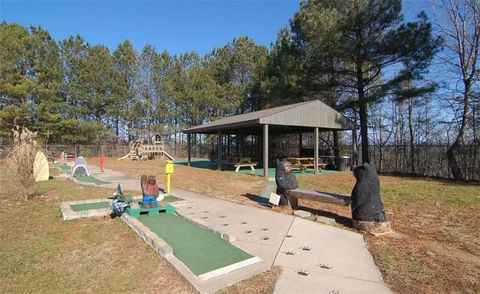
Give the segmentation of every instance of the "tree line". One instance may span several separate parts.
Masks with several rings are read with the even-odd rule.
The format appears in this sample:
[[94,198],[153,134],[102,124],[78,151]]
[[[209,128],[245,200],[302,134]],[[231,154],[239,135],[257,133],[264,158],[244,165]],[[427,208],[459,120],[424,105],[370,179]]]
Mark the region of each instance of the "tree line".
[[[146,134],[159,133],[176,141],[182,129],[224,117],[290,103],[319,99],[352,118],[358,129],[353,138],[361,147],[361,161],[381,161],[387,146],[400,146],[406,150],[404,160],[413,173],[419,164],[414,155],[416,146],[445,144],[449,146],[446,152],[449,168],[455,179],[467,178],[459,160],[464,146],[478,145],[479,116],[478,89],[478,56],[480,32],[479,0],[441,0],[435,8],[441,17],[433,24],[423,11],[412,21],[404,21],[401,0],[309,0],[300,2],[300,8],[292,17],[288,26],[279,29],[276,41],[268,48],[243,35],[202,56],[195,51],[174,55],[166,51],[159,52],[153,45],[147,45],[138,53],[127,39],[111,52],[105,45],[92,45],[78,35],[59,41],[54,40],[44,28],[3,22],[0,27],[0,138],[10,137],[11,124],[25,125],[39,132],[39,136],[50,143],[87,144],[130,140]],[[339,139],[335,135],[332,139],[337,145]]]

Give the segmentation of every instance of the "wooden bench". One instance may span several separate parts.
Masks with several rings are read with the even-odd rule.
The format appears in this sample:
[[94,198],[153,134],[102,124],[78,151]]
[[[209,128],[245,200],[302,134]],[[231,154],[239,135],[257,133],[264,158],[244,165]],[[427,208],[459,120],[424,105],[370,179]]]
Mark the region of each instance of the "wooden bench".
[[351,201],[351,197],[347,196],[330,193],[311,190],[299,188],[287,191],[285,195],[287,198],[291,208],[295,210],[298,208],[298,199],[304,199],[321,202],[345,206],[349,205]]

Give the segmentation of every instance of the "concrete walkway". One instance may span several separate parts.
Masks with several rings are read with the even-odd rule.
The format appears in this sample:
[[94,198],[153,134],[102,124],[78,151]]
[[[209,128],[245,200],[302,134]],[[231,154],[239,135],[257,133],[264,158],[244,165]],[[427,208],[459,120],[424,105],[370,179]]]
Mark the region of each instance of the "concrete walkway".
[[[171,194],[185,200],[174,204],[179,214],[218,232],[223,232],[231,238],[230,243],[262,259],[261,262],[208,281],[198,287],[201,292],[212,292],[276,266],[282,266],[282,272],[275,286],[275,293],[391,293],[390,289],[385,285],[361,234],[288,215],[226,201],[173,187]],[[91,166],[92,176],[113,183],[101,186],[115,188],[119,182],[124,190],[140,191],[140,181],[117,171],[106,170],[102,174],[97,167]]]

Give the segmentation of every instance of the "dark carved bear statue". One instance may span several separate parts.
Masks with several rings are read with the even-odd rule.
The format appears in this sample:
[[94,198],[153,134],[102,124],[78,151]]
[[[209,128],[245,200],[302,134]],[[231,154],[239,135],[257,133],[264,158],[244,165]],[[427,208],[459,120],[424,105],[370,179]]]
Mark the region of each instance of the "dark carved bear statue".
[[383,233],[391,231],[390,224],[386,218],[380,194],[380,181],[374,166],[367,163],[363,163],[365,164],[357,167],[353,170],[353,174],[356,179],[356,183],[353,189],[351,197],[351,207],[353,224],[355,228],[372,233]]
[[277,194],[281,196],[280,205],[285,205],[289,203],[285,195],[287,191],[298,188],[298,184],[295,175],[291,169],[291,165],[289,161],[285,159],[278,159],[276,162],[276,174],[275,178],[277,187]]

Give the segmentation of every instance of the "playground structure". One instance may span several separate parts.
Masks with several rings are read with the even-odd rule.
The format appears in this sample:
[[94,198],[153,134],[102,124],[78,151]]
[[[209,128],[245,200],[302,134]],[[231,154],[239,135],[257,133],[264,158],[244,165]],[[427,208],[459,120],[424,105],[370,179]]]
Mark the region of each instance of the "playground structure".
[[121,160],[128,159],[133,161],[140,160],[152,160],[159,156],[163,158],[166,157],[171,160],[175,160],[165,149],[165,145],[160,135],[156,134],[153,139],[153,144],[144,144],[143,140],[139,140],[133,141],[129,143],[129,149],[130,147],[129,153],[124,156],[117,159],[117,160]]

